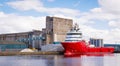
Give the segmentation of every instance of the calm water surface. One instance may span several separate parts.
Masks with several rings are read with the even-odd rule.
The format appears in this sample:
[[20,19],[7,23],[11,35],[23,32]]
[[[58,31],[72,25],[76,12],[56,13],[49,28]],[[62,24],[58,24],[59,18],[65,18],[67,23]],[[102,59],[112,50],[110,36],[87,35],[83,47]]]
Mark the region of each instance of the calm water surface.
[[111,54],[113,55],[98,56],[85,56],[85,55],[74,57],[66,57],[63,55],[35,55],[19,56],[0,56],[0,66],[120,66],[120,54]]

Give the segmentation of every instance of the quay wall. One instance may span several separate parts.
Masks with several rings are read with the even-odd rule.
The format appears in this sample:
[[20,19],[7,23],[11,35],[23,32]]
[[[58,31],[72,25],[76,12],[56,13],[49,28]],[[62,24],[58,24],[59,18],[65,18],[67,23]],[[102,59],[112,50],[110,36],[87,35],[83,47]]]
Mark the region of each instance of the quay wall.
[[22,55],[63,55],[63,52],[61,51],[42,51],[38,52],[0,52],[0,56],[9,56]]

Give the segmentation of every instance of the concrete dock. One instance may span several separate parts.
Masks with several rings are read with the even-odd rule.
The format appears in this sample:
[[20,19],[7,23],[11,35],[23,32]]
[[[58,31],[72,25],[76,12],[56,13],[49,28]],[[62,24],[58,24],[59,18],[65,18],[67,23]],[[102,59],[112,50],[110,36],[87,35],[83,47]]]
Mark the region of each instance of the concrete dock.
[[0,52],[0,56],[9,56],[22,55],[62,55],[64,53],[61,51],[42,51],[38,52]]
[[[22,55],[63,55],[65,53],[62,51],[41,51],[37,52],[0,52],[0,56],[9,56]],[[112,53],[120,53],[120,51],[115,51]]]

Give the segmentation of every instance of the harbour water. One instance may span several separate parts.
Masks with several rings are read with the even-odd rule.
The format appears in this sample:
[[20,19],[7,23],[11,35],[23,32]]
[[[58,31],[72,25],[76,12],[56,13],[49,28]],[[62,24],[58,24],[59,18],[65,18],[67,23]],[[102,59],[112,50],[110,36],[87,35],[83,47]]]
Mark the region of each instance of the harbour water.
[[120,55],[119,53],[117,54],[113,54],[101,56],[89,56],[83,55],[79,56],[75,57],[77,56],[71,57],[67,57],[63,55],[27,55],[11,56],[0,56],[0,66],[120,66]]

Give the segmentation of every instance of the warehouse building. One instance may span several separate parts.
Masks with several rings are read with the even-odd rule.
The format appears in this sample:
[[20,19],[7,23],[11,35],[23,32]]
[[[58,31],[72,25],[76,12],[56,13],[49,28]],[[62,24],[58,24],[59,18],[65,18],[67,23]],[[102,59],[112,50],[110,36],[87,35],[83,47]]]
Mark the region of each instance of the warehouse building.
[[[66,33],[71,29],[73,24],[73,20],[72,19],[68,19],[64,18],[54,17],[46,16],[46,28],[43,28],[42,31],[38,30],[29,31],[29,32],[14,33],[4,34],[0,34],[0,41],[9,41],[16,42],[14,41],[21,42],[22,42],[26,44],[27,46],[25,47],[32,47],[37,49],[41,49],[42,44],[43,45],[57,43],[61,42],[65,40]],[[9,45],[13,45],[12,44],[8,42]]]

